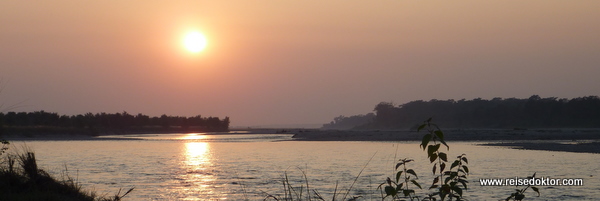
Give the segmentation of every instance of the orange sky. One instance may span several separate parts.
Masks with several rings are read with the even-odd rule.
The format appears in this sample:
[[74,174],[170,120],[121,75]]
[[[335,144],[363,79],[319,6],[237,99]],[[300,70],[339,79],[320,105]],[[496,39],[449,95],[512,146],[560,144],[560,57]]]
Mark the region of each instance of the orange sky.
[[[0,95],[4,113],[16,104],[15,111],[31,111],[42,110],[67,114],[126,111],[132,114],[230,116],[233,126],[246,126],[288,124],[326,124],[336,116],[369,113],[380,101],[392,101],[399,104],[414,100],[510,97],[525,98],[534,95],[568,98],[600,94],[600,11],[600,1],[506,0],[476,1],[389,1],[373,2],[353,0],[335,1],[191,1],[139,1],[89,2],[60,0],[30,3],[19,1],[0,1],[0,77],[3,90]],[[184,50],[181,40],[189,30],[202,31],[208,39],[208,49],[198,54],[192,54]]]

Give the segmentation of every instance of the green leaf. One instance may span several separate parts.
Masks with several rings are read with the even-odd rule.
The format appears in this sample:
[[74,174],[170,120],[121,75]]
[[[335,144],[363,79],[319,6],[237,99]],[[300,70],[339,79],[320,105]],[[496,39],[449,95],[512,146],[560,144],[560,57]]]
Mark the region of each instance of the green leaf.
[[445,184],[441,186],[440,190],[441,194],[446,194],[450,193],[451,189],[449,185]]
[[441,151],[438,155],[442,161],[443,160],[445,162],[447,162],[447,154],[442,152]]
[[422,189],[421,185],[415,180],[411,180],[412,183],[418,187],[420,188],[418,189]]
[[395,188],[394,190],[394,188],[390,186],[386,186],[384,190],[385,190],[386,194],[392,196],[396,196],[397,192]]
[[533,190],[538,193],[538,198],[540,195],[540,193],[538,188],[533,186],[531,187],[532,189]]
[[417,174],[416,173],[413,169],[410,169],[406,170],[406,172],[413,175],[418,178]]
[[469,171],[469,170],[467,166],[465,165],[462,166],[464,170],[468,175]]
[[441,189],[443,189],[444,188],[440,188],[440,196],[442,201],[446,199],[445,198],[447,195],[447,193]]
[[468,181],[461,179],[457,180],[463,185],[465,189],[468,189],[467,186]]
[[452,169],[459,165],[460,163],[460,161],[459,160],[455,160],[452,164],[450,168],[451,169]]
[[436,144],[435,146],[434,144],[434,152],[438,151],[441,145],[440,144]]
[[440,172],[441,174],[444,170],[446,166],[446,165],[447,164],[444,163],[440,164]]
[[522,200],[526,197],[525,196],[524,194],[518,194],[516,195],[515,196],[515,200]]
[[438,183],[439,182],[440,176],[436,176],[438,177],[435,177],[432,183],[432,185],[434,185]]
[[426,124],[424,124],[420,125],[417,129],[417,133],[418,132],[424,128],[425,128]]
[[[462,157],[462,160],[466,163],[468,164],[468,161],[466,157]],[[535,174],[534,173],[534,175],[535,175]]]
[[447,150],[449,150],[449,147],[445,141],[446,140],[441,140],[439,141],[447,147]]
[[398,167],[399,167],[405,163],[403,162],[399,162],[401,163],[397,163],[395,168],[397,171]]
[[430,134],[426,134],[425,136],[424,134],[422,141],[421,146],[423,149],[424,151],[425,149],[429,143],[432,137],[432,135]]
[[444,180],[444,184],[446,184],[453,178],[451,177],[446,177],[445,182]]
[[430,156],[437,151],[438,151],[438,150],[440,146],[440,144],[437,144],[433,145],[429,145],[427,148],[428,156]]
[[452,164],[451,166],[450,164],[450,169],[454,169],[456,166],[460,165],[460,161],[459,160],[455,160]]
[[434,133],[437,137],[438,139],[443,140],[444,140],[444,135],[442,131],[441,130],[438,130],[434,131]]
[[461,188],[457,186],[453,186],[452,189],[453,190],[461,197],[462,197],[462,189]]
[[404,197],[405,196],[409,196],[410,193],[413,193],[414,195],[415,191],[413,190],[403,190]]
[[531,176],[528,176],[527,179],[535,178],[535,176],[537,172],[533,172],[535,173]]
[[430,157],[430,162],[434,162],[437,158],[439,156],[435,153],[433,153]]
[[399,182],[400,180],[401,175],[403,172],[404,171],[399,171],[398,173],[397,171],[396,178],[396,182]]
[[432,169],[432,174],[435,174],[436,173],[437,163],[435,163]]

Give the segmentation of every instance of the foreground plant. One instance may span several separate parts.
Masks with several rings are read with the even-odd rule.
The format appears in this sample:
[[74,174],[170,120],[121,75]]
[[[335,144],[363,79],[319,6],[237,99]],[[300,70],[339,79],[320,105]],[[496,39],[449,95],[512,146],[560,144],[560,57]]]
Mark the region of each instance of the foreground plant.
[[121,195],[121,191],[115,195],[111,197],[96,196],[95,192],[89,192],[82,189],[80,184],[72,179],[67,175],[67,179],[58,180],[43,170],[38,167],[37,161],[34,153],[30,151],[26,151],[23,153],[14,155],[10,154],[4,155],[7,162],[0,165],[0,200],[35,200],[58,201],[119,201],[133,190],[133,187]]
[[[271,194],[265,193],[266,195],[263,201],[270,200],[287,200],[291,201],[295,200],[299,201],[304,200],[312,201],[310,200],[319,200],[324,201],[329,199],[324,198],[316,189],[312,189],[312,193],[309,185],[308,178],[305,171],[300,168],[298,168],[301,172],[305,183],[295,187],[290,183],[287,172],[285,172],[282,182],[284,195],[283,197],[279,197]],[[350,201],[354,201],[359,200],[363,196],[349,196],[350,192],[353,188],[359,178],[367,166],[375,156],[375,153],[364,166],[344,193],[338,192],[338,183],[336,183],[332,197],[330,200],[332,201],[340,200],[344,201],[346,200]]]
[[8,150],[8,145],[11,144],[7,141],[3,139],[0,139],[0,145],[1,143],[0,152],[0,156],[4,153],[5,153],[6,150]]
[[[433,181],[429,189],[436,189],[434,193],[428,194],[425,200],[437,200],[436,197],[443,201],[448,198],[448,200],[462,200],[463,190],[467,190],[467,177],[469,173],[468,165],[468,160],[464,153],[456,157],[457,159],[451,164],[449,170],[446,169],[448,161],[447,153],[441,151],[440,148],[443,144],[449,151],[449,147],[444,139],[444,134],[438,126],[432,123],[430,118],[418,127],[417,132],[425,129],[428,133],[423,136],[420,146],[423,150],[427,152],[427,156],[429,160],[433,165],[432,170],[434,177]],[[384,188],[385,194],[384,199],[391,196],[393,200],[401,198],[400,191],[404,197],[413,200],[419,200],[418,196],[415,196],[415,191],[409,188],[409,182],[421,189],[421,185],[416,180],[418,177],[414,170],[406,168],[406,163],[414,161],[410,159],[402,159],[396,166],[397,171],[399,166],[404,168],[397,172],[395,182],[388,177],[385,183],[389,184]],[[413,180],[411,175],[415,177]]]
[[[524,199],[525,198],[525,194],[524,194],[527,189],[530,188],[537,193],[538,198],[540,195],[539,189],[537,187],[529,185],[528,184],[525,188],[519,189],[515,189],[516,192],[511,194],[510,196],[505,199],[505,201],[509,201],[511,200],[516,201],[520,201]],[[536,173],[535,172],[532,176],[528,177],[527,178],[527,179],[531,179],[535,178]]]
[[[428,159],[433,166],[431,171],[434,176],[431,186],[427,189],[434,191],[421,198],[416,195],[416,188],[422,189],[421,185],[418,181],[417,173],[412,169],[408,168],[407,164],[414,161],[413,159],[404,158],[399,160],[395,167],[395,177],[391,178],[389,177],[376,188],[381,191],[381,200],[385,200],[389,198],[392,200],[408,200],[415,201],[424,200],[435,201],[454,200],[459,201],[464,200],[463,196],[463,192],[468,189],[469,162],[465,154],[458,155],[455,160],[450,163],[446,153],[439,149],[443,146],[449,151],[449,147],[444,138],[444,134],[438,126],[432,123],[430,118],[418,127],[417,131],[425,130],[427,132],[423,137],[420,146],[427,154]],[[268,194],[264,200],[274,199],[275,200],[325,200],[315,189],[312,198],[306,174],[302,171],[306,184],[299,187],[292,187],[286,173],[283,181],[284,191],[284,197],[282,198]],[[538,188],[529,185],[521,189],[516,189],[505,201],[519,201],[525,198],[524,194],[527,189],[531,189],[540,195]],[[360,174],[357,177],[341,200],[346,200],[347,196]],[[337,182],[331,201],[336,201],[337,191]],[[348,198],[347,200],[358,200],[360,196]],[[532,177],[528,177],[529,180],[535,177],[535,172]],[[304,190],[307,194],[302,194]],[[447,164],[450,164],[449,169]]]
[[[422,189],[421,185],[416,181],[418,177],[416,173],[413,169],[407,169],[406,164],[415,160],[405,158],[400,160],[396,165],[395,169],[398,170],[398,168],[402,167],[402,170],[398,171],[396,174],[395,180],[393,180],[388,177],[385,182],[378,186],[379,190],[383,185],[388,184],[384,188],[386,195],[382,198],[384,199],[388,197],[392,197],[392,199],[399,199],[401,194],[405,197],[407,197],[412,200],[419,198],[415,195],[415,191],[408,186],[412,184],[411,183],[420,189]],[[414,176],[414,178],[411,177]]]
[[448,171],[446,171],[446,164],[448,161],[447,154],[439,150],[442,144],[449,150],[449,147],[444,139],[444,134],[436,124],[431,123],[431,118],[430,118],[418,127],[417,131],[424,129],[426,129],[427,133],[423,138],[420,146],[423,150],[427,150],[427,154],[430,162],[434,164],[432,171],[435,176],[429,189],[437,189],[437,191],[428,197],[439,196],[442,201],[449,197],[449,201],[454,198],[457,200],[462,200],[463,190],[467,190],[467,177],[469,170],[467,166],[468,160],[465,154],[460,154],[454,162],[453,162]]

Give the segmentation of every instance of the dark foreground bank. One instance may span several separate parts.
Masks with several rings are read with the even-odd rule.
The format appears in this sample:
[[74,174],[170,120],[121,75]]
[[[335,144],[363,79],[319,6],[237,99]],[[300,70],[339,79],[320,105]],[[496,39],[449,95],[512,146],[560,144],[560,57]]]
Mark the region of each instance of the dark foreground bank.
[[130,192],[134,189],[133,188],[125,192],[118,192],[116,195],[108,197],[98,196],[95,192],[82,189],[80,185],[73,179],[67,175],[62,179],[57,179],[38,167],[34,152],[26,152],[14,155],[7,154],[1,155],[3,163],[0,164],[0,200],[34,200],[57,201],[119,201]]

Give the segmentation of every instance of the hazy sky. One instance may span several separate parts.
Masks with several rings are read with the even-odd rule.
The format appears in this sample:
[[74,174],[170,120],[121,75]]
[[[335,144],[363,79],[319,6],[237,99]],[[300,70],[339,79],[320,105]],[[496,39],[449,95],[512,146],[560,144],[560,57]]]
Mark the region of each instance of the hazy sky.
[[[147,1],[9,1],[0,1],[0,77],[3,90],[0,94],[1,111],[44,111],[70,115],[91,112],[121,112],[188,116],[200,114],[204,116],[231,117],[232,126],[327,123],[337,116],[370,113],[377,103],[384,101],[400,104],[414,100],[478,98],[526,98],[534,94],[544,97],[572,98],[600,94],[600,0],[565,1],[561,0],[420,1],[408,0],[365,1],[361,0],[325,1],[264,1]],[[195,54],[186,51],[181,42],[185,34],[192,30],[201,31],[208,39],[208,47],[202,52]]]

